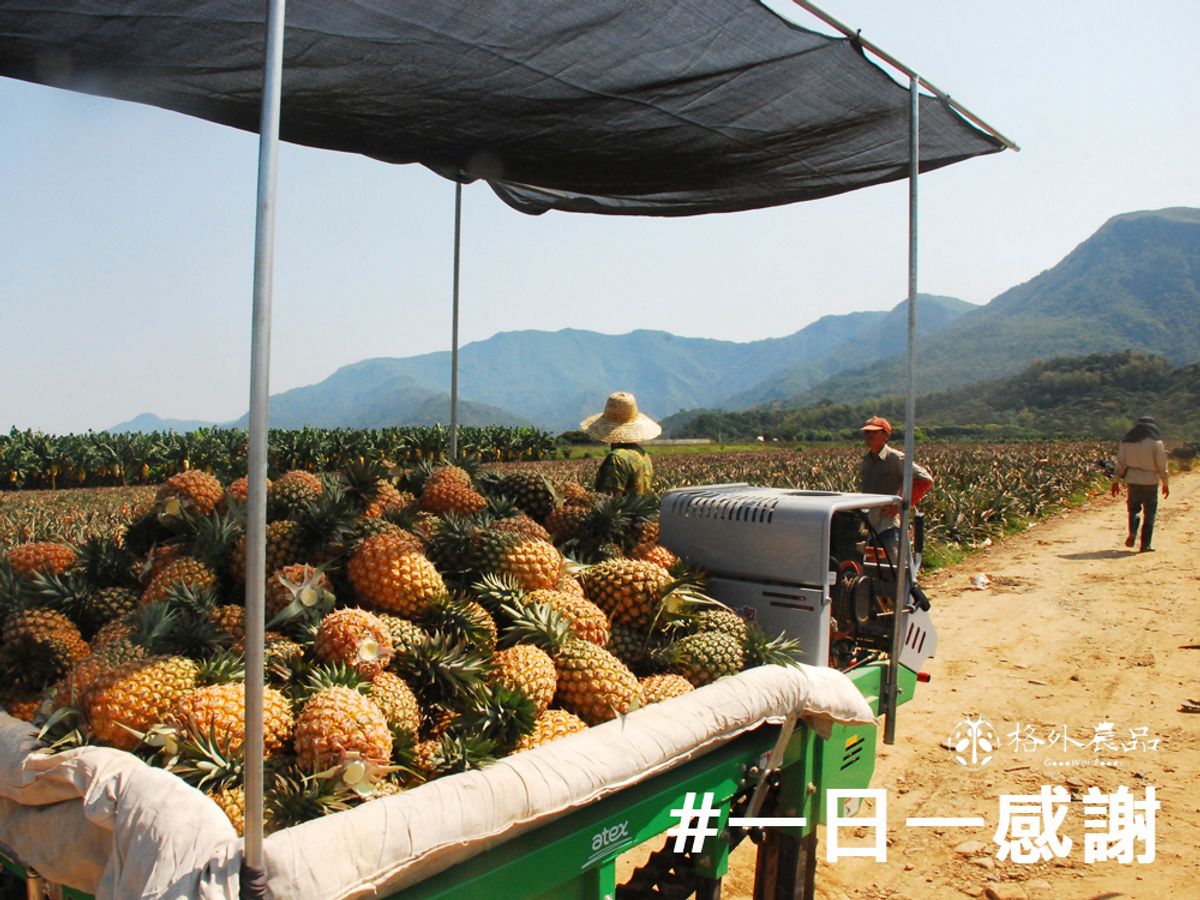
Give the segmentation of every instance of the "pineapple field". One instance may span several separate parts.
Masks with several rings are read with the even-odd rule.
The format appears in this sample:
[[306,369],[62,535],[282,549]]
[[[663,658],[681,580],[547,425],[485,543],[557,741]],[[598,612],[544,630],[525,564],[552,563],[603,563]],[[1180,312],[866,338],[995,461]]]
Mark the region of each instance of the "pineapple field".
[[[658,542],[658,498],[599,496],[588,489],[596,461],[444,462],[434,450],[416,464],[387,460],[374,448],[320,459],[347,459],[341,466],[274,464],[268,495],[264,724],[266,765],[265,829],[270,832],[525,750],[755,666],[796,661],[796,645],[759,629],[704,595],[704,574],[687,568]],[[53,751],[94,743],[124,749],[204,790],[239,829],[243,828],[245,479],[218,465],[202,467],[190,449],[187,466],[154,486],[10,492],[0,495],[0,703],[10,714],[38,725],[40,741]],[[973,547],[1071,503],[1097,488],[1099,444],[1025,444],[999,447],[930,446],[919,453],[938,481],[924,503],[928,538],[945,546]],[[854,490],[859,448],[658,457],[657,488],[736,481],[829,490]]]

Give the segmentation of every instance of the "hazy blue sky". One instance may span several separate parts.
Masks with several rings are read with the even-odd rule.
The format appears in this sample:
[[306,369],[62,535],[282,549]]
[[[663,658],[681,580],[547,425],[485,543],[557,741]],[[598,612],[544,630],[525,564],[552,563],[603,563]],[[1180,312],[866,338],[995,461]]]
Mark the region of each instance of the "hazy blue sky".
[[[15,425],[60,433],[106,428],[148,410],[166,417],[229,420],[246,410],[257,137],[165,111],[0,79],[0,305],[4,347],[0,372],[0,429]],[[1020,144],[1023,150],[972,160],[921,177],[920,289],[982,303],[1049,268],[1116,213],[1200,204],[1197,34],[1200,6],[1192,0],[1149,0],[1141,5],[1093,0],[974,2],[968,0],[827,0],[824,8],[947,91]],[[826,314],[890,308],[906,295],[907,187],[901,183],[768,211],[666,220],[571,215],[521,216],[479,184],[464,189],[461,340],[464,344],[505,330],[581,328],[616,334],[639,328],[740,341],[790,334]],[[417,166],[397,167],[350,155],[284,145],[280,157],[271,392],[320,381],[341,365],[376,356],[404,356],[449,348],[454,185]],[[800,12],[798,21],[828,30]]]

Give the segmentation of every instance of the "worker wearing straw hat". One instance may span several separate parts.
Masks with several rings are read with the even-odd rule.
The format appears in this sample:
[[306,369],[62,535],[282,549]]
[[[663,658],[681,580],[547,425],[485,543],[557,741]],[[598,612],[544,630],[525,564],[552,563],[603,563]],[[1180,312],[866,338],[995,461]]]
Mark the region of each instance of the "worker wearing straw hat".
[[600,492],[631,495],[649,493],[652,487],[653,467],[649,456],[639,443],[657,437],[661,432],[661,426],[639,411],[635,397],[630,393],[621,391],[611,394],[606,401],[604,411],[585,419],[579,426],[593,439],[611,444],[609,452],[601,464],[596,477],[595,489]]

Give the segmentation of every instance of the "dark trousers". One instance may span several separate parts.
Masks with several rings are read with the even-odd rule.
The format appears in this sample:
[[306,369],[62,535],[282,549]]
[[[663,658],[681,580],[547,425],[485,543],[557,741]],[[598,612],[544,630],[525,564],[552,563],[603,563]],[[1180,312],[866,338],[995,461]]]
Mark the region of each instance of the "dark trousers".
[[1139,528],[1139,519],[1144,509],[1144,523],[1141,530],[1140,550],[1151,547],[1157,504],[1157,491],[1158,485],[1129,484],[1127,502],[1129,527],[1129,534],[1136,536]]

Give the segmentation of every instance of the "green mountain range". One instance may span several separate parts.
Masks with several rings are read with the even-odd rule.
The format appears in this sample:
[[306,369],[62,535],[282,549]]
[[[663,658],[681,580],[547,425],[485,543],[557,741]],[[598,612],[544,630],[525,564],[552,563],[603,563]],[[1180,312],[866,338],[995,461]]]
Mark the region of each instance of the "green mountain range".
[[[826,316],[790,336],[744,343],[674,336],[668,332],[640,330],[618,336],[580,330],[507,332],[462,347],[459,354],[460,421],[466,424],[530,424],[555,432],[576,428],[580,420],[601,409],[608,392],[621,389],[634,391],[644,412],[659,420],[683,410],[805,407],[820,403],[854,403],[895,394],[903,383],[906,301],[888,311]],[[1038,359],[1129,351],[1158,355],[1171,367],[1200,361],[1200,210],[1179,208],[1115,216],[1053,268],[978,307],[948,296],[918,295],[918,386],[927,393],[1014,375]],[[376,427],[449,421],[450,352],[439,352],[404,358],[375,358],[345,366],[321,382],[272,396],[270,418],[273,427]],[[148,414],[110,430],[153,428],[158,419]]]
[[[1173,368],[1163,357],[1129,352],[1057,358],[1035,362],[1016,375],[923,395],[916,399],[919,432],[927,438],[979,438],[1012,439],[1059,436],[1117,439],[1142,415],[1153,415],[1168,440],[1200,440],[1200,362]],[[740,411],[709,410],[679,413],[663,421],[664,430],[672,437],[698,437],[729,441],[763,439],[808,440],[853,438],[868,415],[883,415],[900,429],[905,417],[905,400],[900,394],[847,404],[830,401],[793,409],[761,407]]]
[[[1132,350],[1161,355],[1175,366],[1200,360],[1200,209],[1177,208],[1116,215],[1054,267],[1013,288],[933,335],[918,340],[918,384],[924,392],[1015,374],[1035,359]],[[807,391],[786,398],[787,405],[800,406],[821,400],[852,401],[895,393],[895,385],[904,383],[904,359],[894,358],[852,371],[845,371]]]

